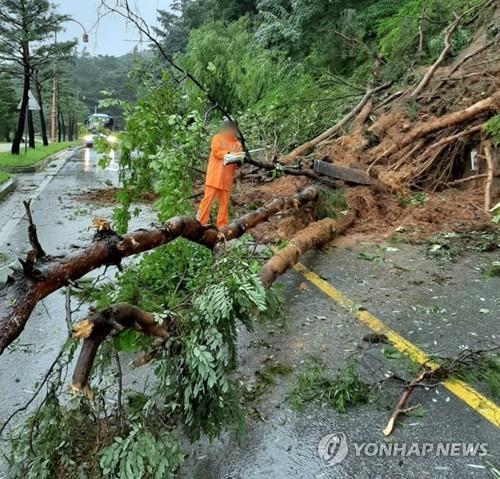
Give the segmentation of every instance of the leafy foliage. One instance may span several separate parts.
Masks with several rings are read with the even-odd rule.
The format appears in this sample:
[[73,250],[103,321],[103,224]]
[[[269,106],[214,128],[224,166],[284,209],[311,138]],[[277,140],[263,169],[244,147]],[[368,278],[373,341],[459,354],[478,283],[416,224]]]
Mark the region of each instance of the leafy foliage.
[[[235,365],[235,347],[238,321],[252,330],[252,319],[259,315],[275,315],[277,306],[275,296],[264,288],[257,273],[258,267],[257,263],[245,261],[241,251],[231,249],[227,256],[197,272],[189,288],[195,292],[192,301],[192,309],[188,316],[185,311],[178,314],[182,317],[182,338],[169,344],[164,356],[158,363],[156,373],[159,380],[157,395],[163,398],[167,411],[179,413],[186,432],[192,438],[197,438],[202,433],[215,438],[224,424],[237,423],[241,433],[243,425],[243,417],[239,399],[239,391],[229,378],[228,373]],[[177,351],[174,361],[172,355],[173,349]]]
[[323,188],[319,190],[319,196],[316,203],[315,216],[319,219],[330,217],[331,218],[336,218],[339,212],[347,211],[348,205],[345,196],[345,191],[342,189],[334,189]]
[[323,364],[315,358],[311,358],[304,371],[300,371],[293,389],[288,397],[293,409],[300,410],[312,402],[317,402],[326,403],[339,412],[345,412],[348,408],[368,402],[370,387],[361,380],[355,368],[354,364],[350,364],[340,371],[334,379],[328,378]]
[[115,437],[112,444],[103,450],[100,454],[99,462],[104,478],[117,478],[121,479],[149,477],[153,479],[167,479],[175,477],[175,472],[181,464],[183,458],[175,438],[172,434],[164,432],[157,437],[151,432],[141,430],[139,426],[135,426],[125,438],[119,436]]
[[485,133],[491,138],[495,147],[500,146],[500,115],[496,115],[487,121],[484,128]]
[[488,395],[497,403],[500,398],[500,360],[498,354],[495,355],[491,354],[489,355],[484,355],[478,359],[475,363],[461,370],[457,375],[461,379],[473,384],[478,383],[483,385],[487,390]]
[[[169,329],[169,338],[160,346],[136,332],[124,331],[102,345],[94,373],[95,400],[77,399],[61,402],[62,381],[56,385],[13,443],[11,466],[12,478],[77,477],[77,470],[91,477],[173,477],[182,461],[181,446],[186,436],[193,441],[204,435],[214,439],[225,429],[235,429],[239,438],[244,430],[245,413],[239,384],[234,377],[238,328],[252,329],[257,318],[276,317],[282,303],[275,291],[265,289],[259,278],[259,263],[251,257],[245,241],[214,258],[205,248],[183,240],[178,240],[128,263],[111,284],[85,290],[81,296],[101,308],[116,302],[129,302],[153,313]],[[198,78],[214,99],[237,116],[251,146],[266,146],[270,159],[324,130],[351,109],[365,91],[377,52],[381,65],[377,82],[388,78],[403,82],[416,73],[415,67],[434,58],[442,48],[443,30],[454,11],[461,12],[466,7],[461,0],[367,0],[353,1],[307,0],[182,0],[175,3],[173,12],[161,12],[157,31],[168,53]],[[141,214],[135,202],[146,192],[154,192],[158,198],[155,205],[159,221],[192,211],[193,184],[200,180],[208,154],[209,140],[221,118],[193,84],[165,67],[151,52],[118,58],[81,56],[75,60],[75,76],[66,75],[60,86],[65,110],[81,111],[81,106],[71,93],[72,82],[85,94],[85,105],[91,111],[97,105],[118,117],[123,111],[124,132],[120,133],[120,207],[113,212],[117,232],[124,233],[132,216]],[[298,375],[288,399],[297,410],[312,402],[325,402],[340,412],[367,401],[370,389],[351,364],[330,378],[321,362],[312,359]],[[121,390],[119,367],[113,366],[117,351],[138,352],[155,350],[153,366],[155,380],[144,393],[125,389],[116,402],[116,389]],[[317,216],[332,216],[346,207],[343,191],[321,193]],[[450,257],[456,253],[455,239],[447,235],[434,238],[429,254]],[[288,367],[261,370],[261,390],[273,382],[273,375],[290,373]],[[453,55],[471,40],[469,29],[458,29],[453,38]],[[424,50],[417,56],[419,20],[425,12]],[[402,206],[424,204],[425,194],[399,198]],[[497,143],[497,117],[489,121],[485,132]],[[365,259],[378,260],[381,256],[365,253]],[[12,103],[12,90],[4,93]]]
[[[116,277],[116,286],[102,288],[93,292],[92,298],[100,306],[119,301],[127,301],[160,313],[169,323],[170,337],[155,359],[154,370],[157,380],[145,397],[131,392],[128,404],[112,407],[105,424],[96,419],[100,405],[110,390],[110,361],[113,356],[113,343],[118,350],[139,351],[151,346],[149,340],[136,341],[137,337],[121,334],[112,341],[107,341],[99,351],[99,362],[94,368],[94,400],[75,399],[66,404],[59,401],[55,389],[38,412],[25,426],[36,430],[35,447],[31,448],[29,435],[21,434],[12,449],[12,478],[27,474],[30,479],[54,477],[54,472],[64,467],[67,472],[82,467],[94,470],[92,477],[172,477],[181,461],[179,434],[171,432],[181,425],[188,437],[194,440],[205,434],[211,438],[217,437],[223,429],[235,427],[237,437],[241,439],[244,430],[245,418],[239,385],[230,374],[234,368],[238,323],[251,330],[256,317],[277,317],[280,303],[272,290],[264,288],[258,274],[260,267],[255,260],[248,260],[248,244],[233,248],[220,258],[215,260],[206,249],[185,241],[177,241],[151,253]],[[98,463],[87,457],[91,447],[98,452]],[[103,431],[99,441],[93,436]],[[72,352],[77,344],[72,342]]]
[[498,203],[491,209],[492,217],[492,222],[495,224],[500,224],[500,203]]
[[16,92],[10,78],[5,74],[0,74],[0,141],[10,141],[10,135],[14,128],[17,104]]

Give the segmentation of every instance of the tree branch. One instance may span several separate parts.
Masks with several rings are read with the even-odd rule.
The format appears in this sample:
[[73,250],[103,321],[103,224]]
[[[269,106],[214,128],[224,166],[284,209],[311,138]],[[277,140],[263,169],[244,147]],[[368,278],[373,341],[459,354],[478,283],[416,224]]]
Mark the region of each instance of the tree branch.
[[32,262],[32,268],[37,274],[29,274],[17,269],[0,289],[0,354],[21,334],[34,308],[39,301],[60,288],[94,270],[104,266],[112,265],[119,266],[123,258],[153,249],[181,237],[213,249],[221,238],[221,233],[229,240],[242,236],[245,232],[260,223],[268,220],[271,216],[284,209],[297,208],[317,198],[316,188],[310,187],[294,196],[276,199],[264,206],[239,218],[220,231],[214,227],[201,225],[194,217],[175,217],[158,227],[146,230],[139,230],[121,237],[111,230],[105,228],[97,233],[92,243],[76,252],[56,257],[45,256]]
[[299,157],[304,155],[310,151],[323,141],[327,139],[335,133],[342,129],[345,125],[362,111],[364,107],[369,101],[373,95],[388,88],[393,84],[390,82],[375,88],[368,87],[368,88],[365,94],[358,104],[345,116],[336,124],[313,139],[296,148],[281,159],[285,163],[290,163]]

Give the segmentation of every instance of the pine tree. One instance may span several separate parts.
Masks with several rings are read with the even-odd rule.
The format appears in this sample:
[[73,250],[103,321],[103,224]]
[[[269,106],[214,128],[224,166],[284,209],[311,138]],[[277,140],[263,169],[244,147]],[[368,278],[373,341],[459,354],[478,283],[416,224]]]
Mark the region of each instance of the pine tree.
[[13,130],[13,126],[15,121],[16,108],[17,104],[16,97],[16,92],[11,81],[6,74],[0,74],[0,139],[10,142],[11,138],[10,135]]
[[18,75],[22,77],[23,88],[22,98],[18,117],[17,126],[12,145],[12,154],[19,154],[26,117],[30,89],[33,72],[42,66],[68,53],[74,46],[74,42],[68,42],[56,44],[52,39],[56,32],[61,30],[63,22],[67,20],[67,16],[56,13],[54,5],[47,0],[0,0],[0,69],[12,75]]

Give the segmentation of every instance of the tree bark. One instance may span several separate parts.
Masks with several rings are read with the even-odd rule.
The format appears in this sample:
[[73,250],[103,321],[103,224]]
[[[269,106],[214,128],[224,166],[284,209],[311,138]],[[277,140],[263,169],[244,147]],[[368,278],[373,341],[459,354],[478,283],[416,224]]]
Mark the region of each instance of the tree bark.
[[11,151],[12,154],[17,155],[20,153],[20,145],[22,140],[26,122],[26,113],[29,101],[30,78],[29,51],[28,44],[23,45],[23,56],[24,60],[23,73],[23,91],[16,130],[13,140]]
[[34,128],[33,115],[31,110],[28,110],[28,126],[29,146],[30,148],[35,149],[35,133]]
[[269,286],[282,274],[297,263],[300,257],[309,249],[321,247],[331,240],[336,235],[341,234],[355,221],[355,212],[351,212],[345,217],[338,221],[328,218],[312,223],[301,231],[289,241],[287,246],[278,252],[270,259],[266,262],[261,271],[261,279],[265,286]]
[[37,77],[35,77],[35,83],[37,98],[40,108],[39,114],[40,120],[40,124],[42,140],[44,146],[48,146],[49,144],[47,132],[47,128],[45,114],[43,106],[43,101],[41,84]]
[[214,227],[201,225],[194,217],[175,217],[158,227],[146,230],[139,230],[121,237],[109,229],[98,231],[92,243],[76,252],[56,257],[47,256],[37,259],[32,251],[23,262],[25,271],[17,270],[8,278],[6,283],[0,290],[0,354],[21,334],[34,308],[39,301],[58,289],[100,267],[113,265],[119,266],[123,258],[156,248],[182,236],[187,239],[212,249],[222,239],[230,240],[241,236],[249,229],[267,220],[279,211],[292,208],[297,208],[317,198],[316,188],[310,187],[292,197],[276,199],[264,206],[234,221],[220,231]]

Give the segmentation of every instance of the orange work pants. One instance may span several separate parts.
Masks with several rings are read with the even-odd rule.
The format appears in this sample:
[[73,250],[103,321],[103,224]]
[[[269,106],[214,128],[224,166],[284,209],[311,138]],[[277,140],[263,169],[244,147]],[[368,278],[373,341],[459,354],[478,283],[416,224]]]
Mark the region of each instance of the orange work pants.
[[211,207],[216,198],[219,202],[219,206],[216,225],[219,229],[227,225],[229,218],[229,212],[228,212],[230,197],[230,192],[206,185],[204,196],[200,204],[197,216],[198,221],[205,225],[208,223]]

